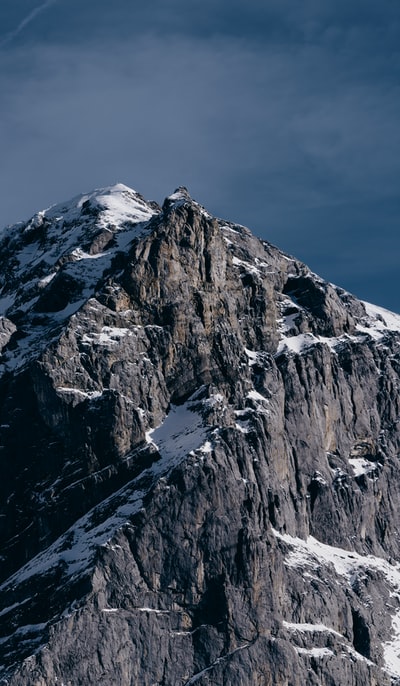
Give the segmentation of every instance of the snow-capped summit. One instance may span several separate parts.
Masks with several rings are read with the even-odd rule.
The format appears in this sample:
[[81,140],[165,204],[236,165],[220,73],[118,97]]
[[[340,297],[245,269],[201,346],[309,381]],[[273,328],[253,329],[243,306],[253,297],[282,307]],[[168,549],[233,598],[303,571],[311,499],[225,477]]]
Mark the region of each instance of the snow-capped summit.
[[140,194],[122,184],[112,186],[77,196],[67,202],[54,205],[47,209],[39,212],[31,220],[7,228],[0,237],[0,251],[5,267],[0,275],[0,316],[13,320],[18,312],[42,324],[42,329],[30,326],[28,332],[26,325],[23,344],[24,352],[13,356],[12,365],[19,364],[35,349],[34,340],[43,339],[45,328],[64,320],[75,312],[92,294],[118,252],[126,250],[130,243],[146,230],[146,225],[160,209],[156,204],[146,202]]
[[154,203],[147,203],[141,195],[124,184],[119,183],[112,186],[96,190],[91,193],[80,196],[76,205],[77,208],[100,208],[100,220],[106,227],[110,224],[114,225],[118,228],[123,226],[129,222],[135,223],[148,221],[155,213]]

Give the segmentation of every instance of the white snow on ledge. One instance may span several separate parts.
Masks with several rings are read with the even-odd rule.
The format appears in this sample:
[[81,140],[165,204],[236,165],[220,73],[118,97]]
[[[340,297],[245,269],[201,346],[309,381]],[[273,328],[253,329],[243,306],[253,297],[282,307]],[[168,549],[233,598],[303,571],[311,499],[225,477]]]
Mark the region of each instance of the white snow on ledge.
[[121,338],[132,336],[136,333],[134,329],[132,329],[117,327],[103,326],[100,333],[94,332],[87,334],[82,335],[82,343],[105,345],[113,345],[119,343]]
[[288,629],[289,631],[310,633],[317,632],[315,633],[327,632],[337,636],[343,638],[342,634],[333,629],[322,624],[300,623],[294,623],[283,621],[282,623],[284,627]]
[[[310,536],[305,540],[272,530],[275,536],[287,544],[290,549],[285,561],[286,565],[293,568],[302,568],[317,569],[326,565],[333,565],[338,576],[344,577],[350,586],[353,575],[358,571],[362,571],[368,569],[380,572],[385,578],[390,589],[389,596],[400,598],[400,563],[391,564],[382,558],[371,555],[361,555],[354,551],[350,551],[337,547],[327,545]],[[383,642],[383,655],[387,673],[400,678],[400,606],[392,617],[392,636],[391,640]]]
[[311,334],[301,334],[294,336],[283,336],[280,341],[278,347],[276,354],[278,355],[284,352],[290,351],[298,354],[302,352],[302,351],[319,342],[319,338]]
[[257,363],[259,354],[257,351],[253,351],[246,348],[244,348],[244,350],[248,358],[248,365],[251,366],[255,365]]
[[294,645],[296,652],[300,655],[304,655],[320,659],[326,657],[333,657],[334,653],[331,649],[327,648],[319,648],[315,647],[310,649],[302,648]]
[[335,350],[336,347],[347,340],[357,340],[357,338],[346,335],[346,334],[340,337],[331,337],[317,336],[311,333],[304,333],[292,336],[282,336],[275,354],[278,355],[285,352],[292,352],[298,354],[319,343],[327,345],[331,350]]
[[77,400],[77,402],[87,400],[92,400],[98,398],[102,396],[102,391],[93,391],[87,392],[80,389],[67,387],[57,387],[56,390],[58,394],[62,394],[68,398]]
[[375,472],[378,467],[380,466],[379,463],[372,463],[364,458],[349,458],[348,461],[352,468],[354,472],[354,476],[357,477],[362,475],[366,475],[372,472]]
[[160,426],[147,432],[146,437],[147,442],[153,444],[160,453],[163,458],[173,463],[178,463],[188,454],[204,447],[204,452],[209,452],[209,444],[207,441],[209,430],[204,425],[202,417],[193,407],[193,401],[189,401],[179,406],[172,405],[170,411]]
[[[400,315],[392,312],[386,309],[367,302],[363,302],[368,316],[370,319],[370,323],[375,330],[384,332],[386,330],[400,332]],[[368,332],[368,328],[361,329]]]

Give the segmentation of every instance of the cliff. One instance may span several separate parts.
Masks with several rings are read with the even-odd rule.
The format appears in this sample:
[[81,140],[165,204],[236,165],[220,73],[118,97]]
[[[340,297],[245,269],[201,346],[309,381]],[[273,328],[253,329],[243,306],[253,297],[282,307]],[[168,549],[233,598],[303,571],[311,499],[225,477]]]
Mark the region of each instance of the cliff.
[[236,686],[387,686],[400,684],[400,436],[399,427],[400,317],[365,303],[316,276],[304,265],[242,227],[213,217],[181,187],[159,207],[121,184],[54,207],[0,233],[0,252],[5,268],[0,276],[0,452],[1,658],[3,683],[12,686],[83,685]]

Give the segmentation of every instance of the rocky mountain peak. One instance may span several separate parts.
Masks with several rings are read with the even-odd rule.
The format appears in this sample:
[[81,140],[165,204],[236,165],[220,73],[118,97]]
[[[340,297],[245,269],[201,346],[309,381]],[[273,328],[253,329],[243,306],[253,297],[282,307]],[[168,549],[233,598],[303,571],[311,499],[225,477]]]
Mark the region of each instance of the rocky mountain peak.
[[184,186],[179,186],[171,195],[167,197],[165,202],[175,204],[173,203],[178,203],[193,202],[188,189]]
[[212,216],[181,186],[159,207],[120,183],[53,207],[0,234],[0,253],[6,267],[0,278],[0,455],[3,477],[0,484],[1,626],[2,677],[12,685],[66,683],[187,685],[192,683],[288,685],[375,684],[385,686],[400,683],[400,650],[399,483],[399,316],[365,303],[314,274],[305,265],[236,224]]

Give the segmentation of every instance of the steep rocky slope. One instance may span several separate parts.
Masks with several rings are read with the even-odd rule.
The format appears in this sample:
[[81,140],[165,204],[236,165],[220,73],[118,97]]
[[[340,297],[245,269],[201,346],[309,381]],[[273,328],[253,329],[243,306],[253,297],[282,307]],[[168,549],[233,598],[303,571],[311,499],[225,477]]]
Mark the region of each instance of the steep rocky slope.
[[246,228],[213,218],[181,188],[159,207],[121,184],[56,206],[0,233],[0,253],[4,267],[0,276],[0,409],[1,511],[0,682],[12,686],[52,685],[273,686],[400,685],[400,491],[399,446],[400,317],[364,303],[311,273],[306,266],[253,236]]

